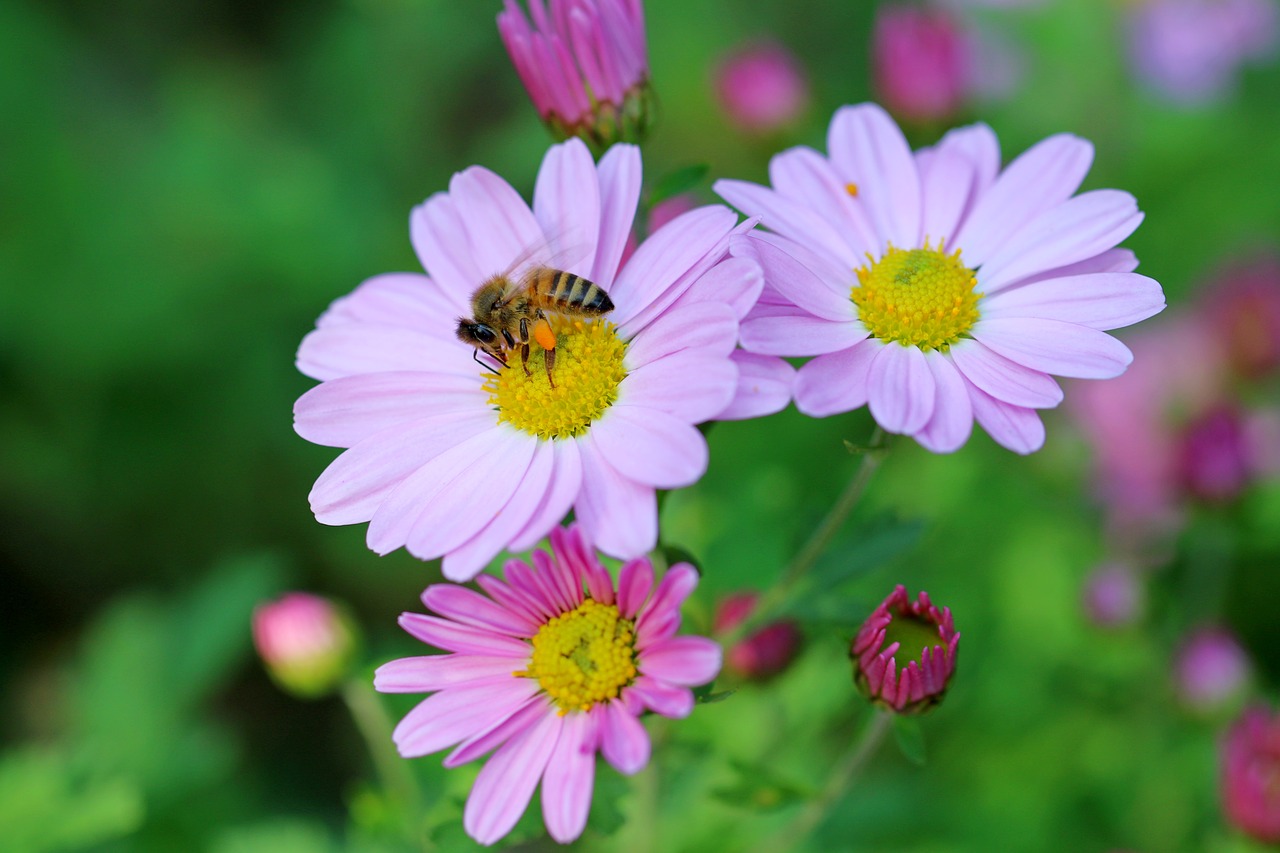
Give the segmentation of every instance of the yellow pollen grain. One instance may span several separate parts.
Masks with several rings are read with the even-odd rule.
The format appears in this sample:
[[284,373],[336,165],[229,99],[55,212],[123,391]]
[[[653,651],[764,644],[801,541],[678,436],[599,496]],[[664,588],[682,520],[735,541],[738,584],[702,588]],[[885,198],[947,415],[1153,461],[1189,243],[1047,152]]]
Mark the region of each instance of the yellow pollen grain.
[[845,185],[846,192],[852,197],[856,198],[859,193],[859,189],[857,183],[850,182]]
[[518,349],[508,354],[508,365],[486,378],[483,387],[489,394],[488,402],[497,410],[499,422],[509,423],[527,433],[546,439],[565,439],[581,435],[617,400],[619,385],[626,375],[623,363],[627,345],[616,335],[616,327],[607,321],[576,320],[561,322],[556,329],[557,346],[553,372],[555,387],[551,386],[544,367],[544,351],[536,344],[531,344],[527,376],[522,366]]
[[555,617],[542,626],[532,640],[533,650],[528,668],[515,676],[535,678],[546,693],[558,706],[562,715],[572,711],[588,711],[595,705],[618,697],[622,689],[631,683],[637,675],[634,622],[622,618],[616,605],[605,605],[589,598],[576,609]]
[[947,255],[941,242],[934,249],[926,242],[923,249],[901,250],[891,245],[882,257],[856,270],[858,284],[852,288],[851,297],[858,309],[859,318],[875,338],[927,350],[945,350],[967,335],[979,318],[978,303],[983,294],[976,291],[976,273],[961,263],[959,250]]

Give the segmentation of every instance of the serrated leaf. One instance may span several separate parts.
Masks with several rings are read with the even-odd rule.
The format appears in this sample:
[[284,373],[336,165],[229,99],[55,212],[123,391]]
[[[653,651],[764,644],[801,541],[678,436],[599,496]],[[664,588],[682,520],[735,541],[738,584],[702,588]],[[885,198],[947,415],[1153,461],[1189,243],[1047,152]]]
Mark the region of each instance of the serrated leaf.
[[899,715],[893,715],[893,732],[895,741],[904,757],[912,763],[918,766],[924,766],[926,762],[926,750],[923,732],[918,718]]

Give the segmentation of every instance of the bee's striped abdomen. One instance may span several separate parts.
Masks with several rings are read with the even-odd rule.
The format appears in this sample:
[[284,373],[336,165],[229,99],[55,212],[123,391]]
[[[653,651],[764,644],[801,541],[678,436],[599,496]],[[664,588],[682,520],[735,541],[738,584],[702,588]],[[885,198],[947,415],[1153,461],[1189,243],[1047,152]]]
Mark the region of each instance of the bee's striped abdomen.
[[584,277],[565,271],[549,269],[539,270],[533,282],[535,292],[549,309],[569,314],[600,315],[611,311],[614,306],[606,291]]

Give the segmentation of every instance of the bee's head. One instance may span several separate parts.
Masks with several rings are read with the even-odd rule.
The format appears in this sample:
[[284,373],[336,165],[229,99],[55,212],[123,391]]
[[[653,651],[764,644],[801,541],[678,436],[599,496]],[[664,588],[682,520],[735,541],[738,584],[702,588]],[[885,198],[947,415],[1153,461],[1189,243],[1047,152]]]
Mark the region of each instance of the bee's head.
[[464,318],[459,318],[456,333],[458,338],[463,342],[475,347],[481,348],[487,351],[491,351],[499,345],[499,336],[496,331],[487,325]]

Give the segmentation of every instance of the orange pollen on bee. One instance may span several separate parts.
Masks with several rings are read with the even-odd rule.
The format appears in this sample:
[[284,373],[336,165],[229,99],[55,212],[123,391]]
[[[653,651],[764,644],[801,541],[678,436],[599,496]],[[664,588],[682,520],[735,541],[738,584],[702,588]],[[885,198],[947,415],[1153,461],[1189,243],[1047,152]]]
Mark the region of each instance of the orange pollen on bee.
[[537,343],[545,350],[554,349],[557,345],[557,338],[549,323],[546,319],[540,318],[534,323],[533,336]]
[[[498,422],[507,423],[527,433],[546,439],[566,439],[582,435],[617,399],[619,385],[627,375],[623,363],[628,345],[617,335],[616,327],[606,320],[558,319],[556,329],[547,324],[543,337],[538,328],[547,321],[539,320],[534,330],[535,345],[530,347],[527,375],[522,365],[519,348],[507,352],[507,365],[494,374],[487,375],[482,386],[489,394],[488,403],[496,409]],[[545,372],[545,341],[551,343],[555,350],[554,374],[555,386],[551,385]]]
[[618,697],[622,689],[632,683],[638,674],[635,645],[636,631],[634,621],[622,618],[617,605],[606,605],[589,598],[573,610],[553,617],[542,626],[531,640],[532,652],[527,669],[513,673],[518,677],[534,678],[557,705],[561,715],[574,711],[588,711],[595,705]]
[[855,270],[859,282],[851,289],[851,299],[857,307],[859,318],[875,338],[927,350],[946,350],[968,334],[980,316],[978,305],[983,294],[976,291],[976,274],[961,262],[959,250],[946,254],[941,240],[935,249],[926,241],[922,249],[901,250],[890,245],[879,260],[868,257],[869,264]]

